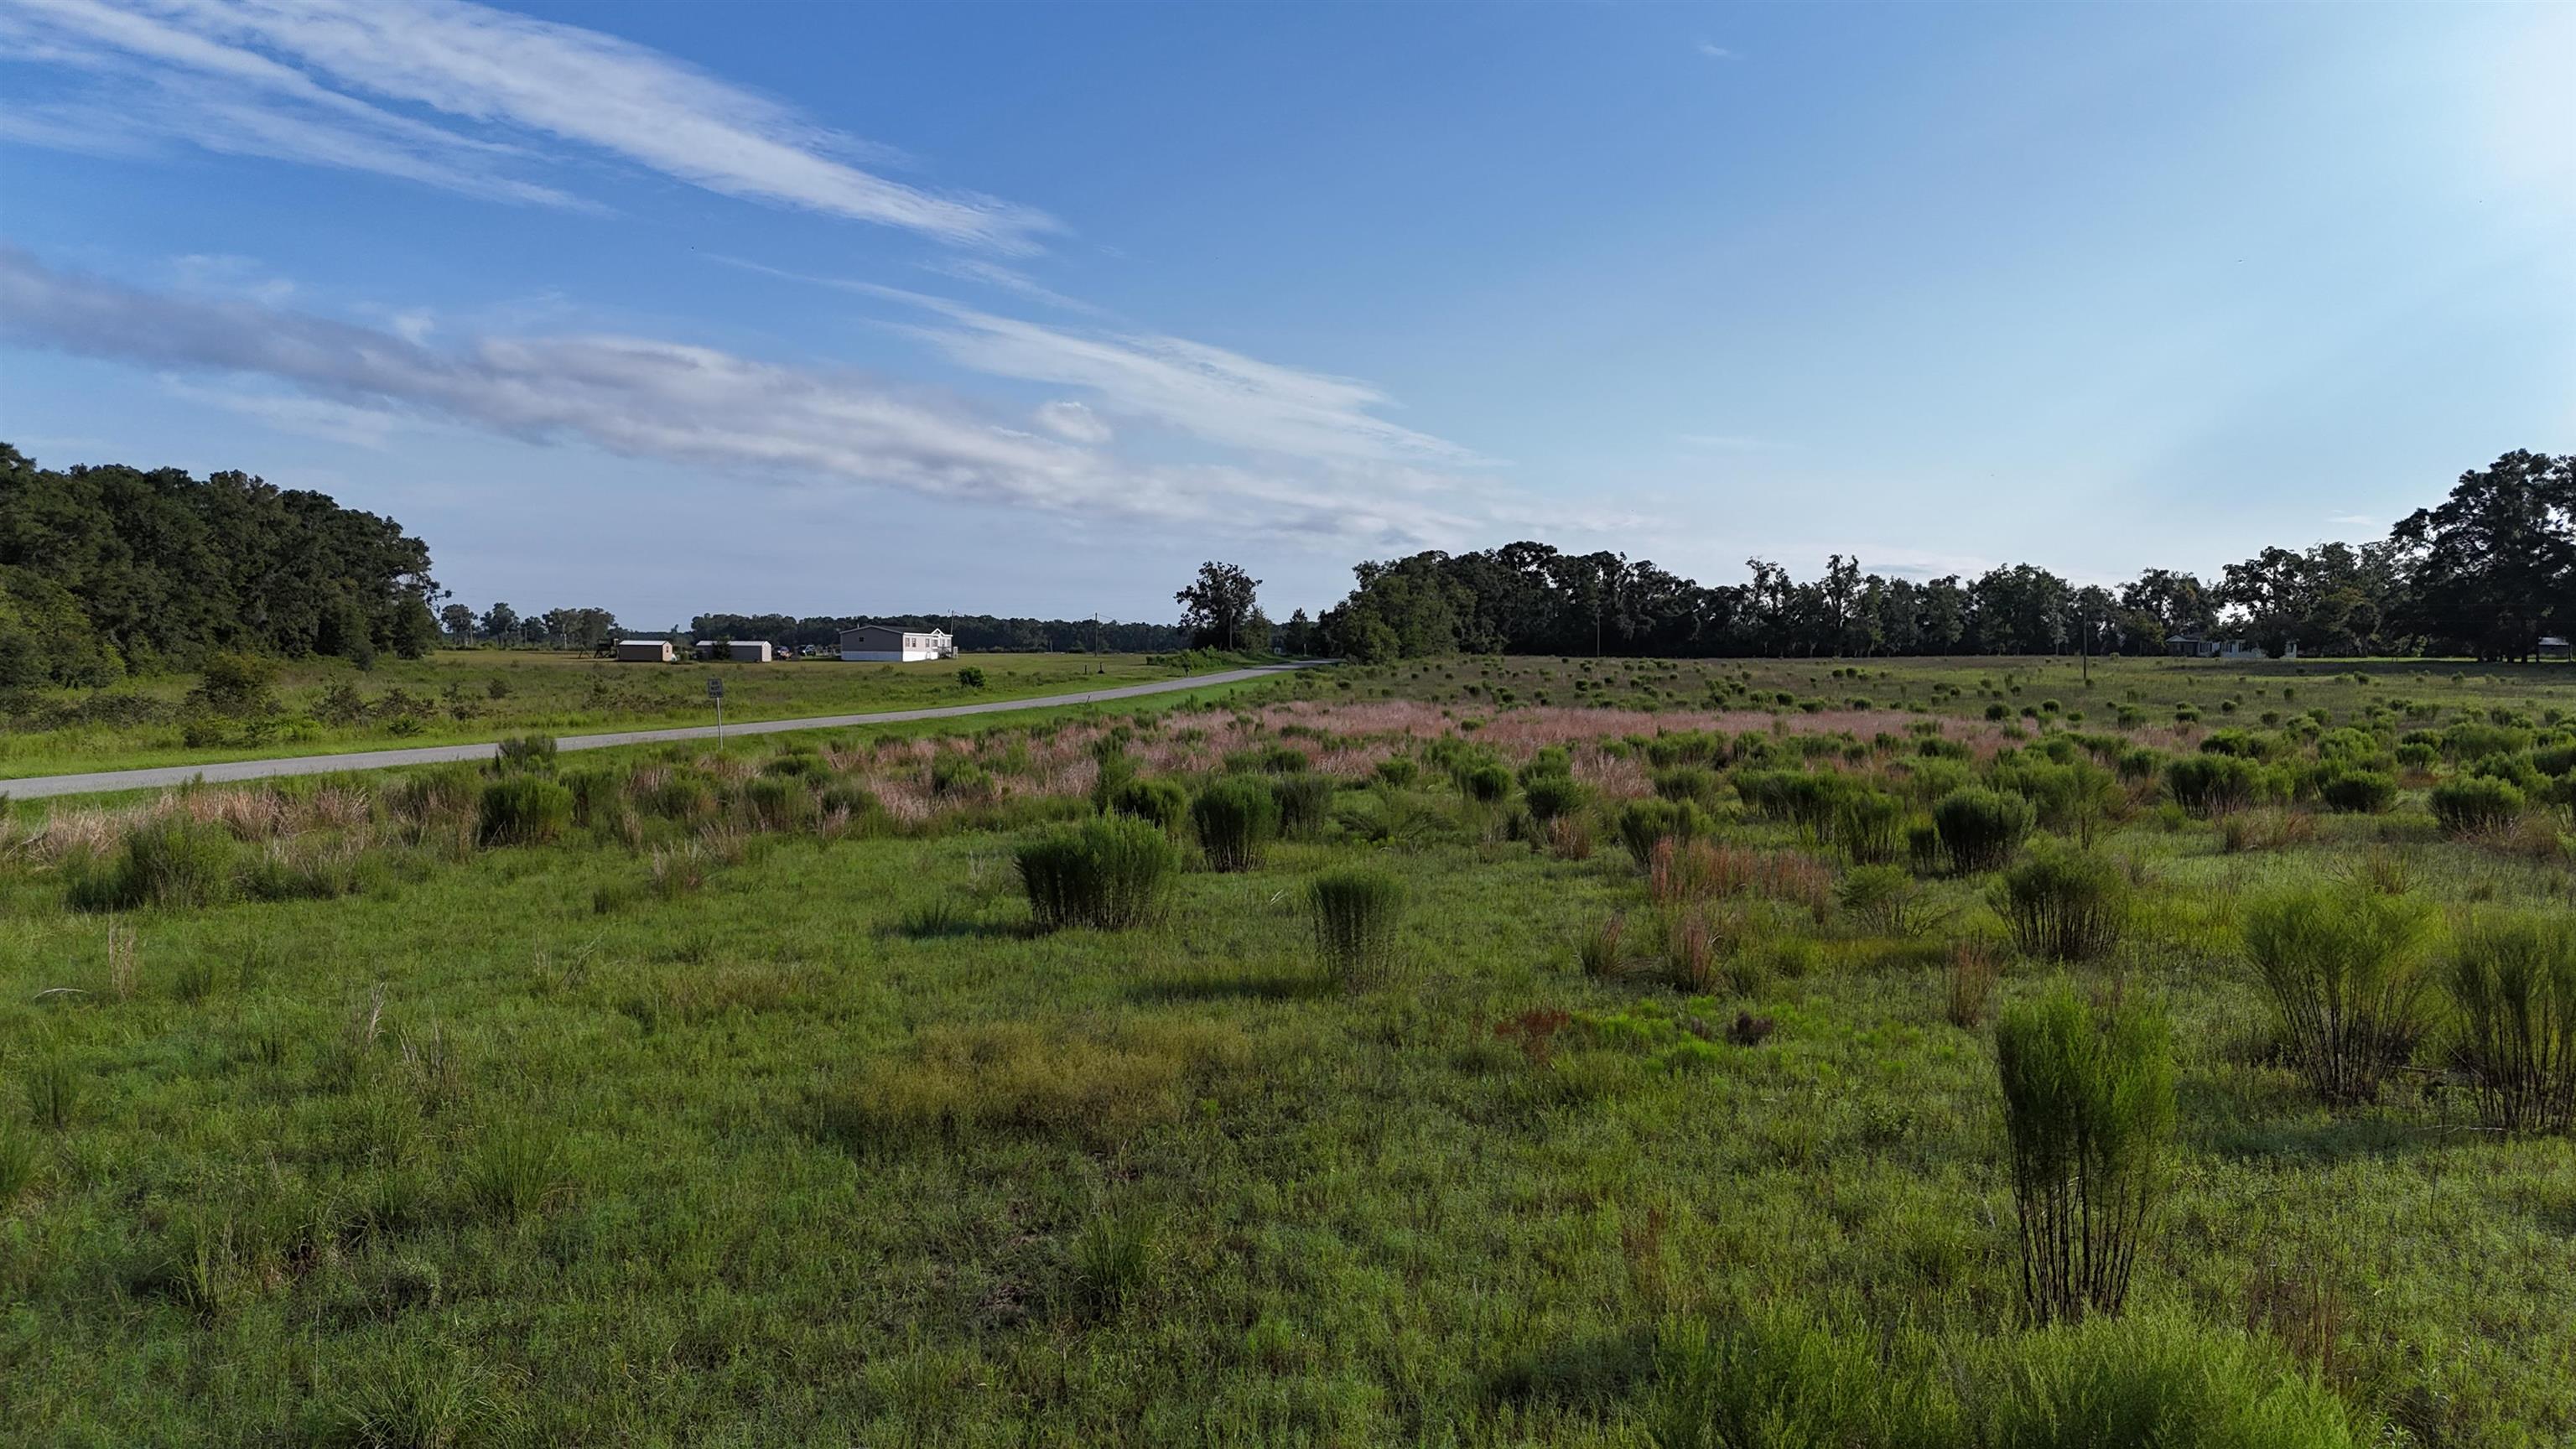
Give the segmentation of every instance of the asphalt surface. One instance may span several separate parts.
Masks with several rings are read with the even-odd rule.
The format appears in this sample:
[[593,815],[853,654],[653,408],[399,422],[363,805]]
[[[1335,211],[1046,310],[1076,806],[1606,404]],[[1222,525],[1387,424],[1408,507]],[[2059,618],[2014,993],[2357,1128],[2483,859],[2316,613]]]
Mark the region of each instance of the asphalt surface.
[[[194,781],[221,783],[282,776],[370,770],[450,762],[482,761],[497,756],[496,742],[288,757],[0,780],[0,796],[16,800],[176,786]],[[1239,682],[1331,662],[1302,661],[1067,694],[1049,695],[956,706],[731,723],[723,727],[725,737],[952,718],[1124,700]],[[716,738],[718,730],[711,725],[557,737],[557,749],[565,751]]]

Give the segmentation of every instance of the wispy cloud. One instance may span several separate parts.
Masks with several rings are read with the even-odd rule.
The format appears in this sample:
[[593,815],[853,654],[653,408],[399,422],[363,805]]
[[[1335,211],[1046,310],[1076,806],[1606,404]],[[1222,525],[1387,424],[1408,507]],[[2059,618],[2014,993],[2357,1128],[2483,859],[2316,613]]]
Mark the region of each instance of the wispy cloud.
[[436,349],[389,331],[242,299],[165,295],[51,267],[22,251],[0,247],[0,338],[133,364],[199,383],[201,399],[309,430],[335,426],[357,440],[414,417],[534,441],[578,440],[621,455],[672,460],[812,485],[838,483],[908,490],[925,496],[1182,525],[1193,533],[1307,534],[1345,546],[1448,547],[1492,533],[1509,502],[1416,468],[1338,455],[1296,464],[1144,464],[1109,453],[1110,429],[1064,403],[1041,415],[1042,431],[1001,421],[956,398],[846,372],[769,363],[689,343],[616,335],[478,336]]
[[1064,311],[1094,317],[1107,316],[1105,309],[1058,292],[1013,269],[980,258],[955,257],[922,263],[925,270],[987,286]]
[[[1022,251],[1056,224],[1042,213],[981,195],[932,192],[877,176],[857,165],[872,148],[812,124],[784,106],[615,37],[453,0],[0,0],[0,44],[11,57],[90,77],[92,92],[15,107],[6,132],[21,141],[121,152],[177,140],[217,150],[378,172],[459,191],[527,202],[573,204],[566,192],[515,175],[551,142],[590,148],[718,193],[910,230],[953,244]],[[386,102],[436,113],[438,121],[387,108]]]
[[2336,512],[2325,515],[2325,521],[2337,525],[2355,528],[2374,529],[2382,527],[2380,519],[2370,515],[2348,512]]
[[1704,39],[1696,42],[1694,49],[1701,55],[1717,60],[1729,60],[1738,58],[1738,53],[1730,49]]

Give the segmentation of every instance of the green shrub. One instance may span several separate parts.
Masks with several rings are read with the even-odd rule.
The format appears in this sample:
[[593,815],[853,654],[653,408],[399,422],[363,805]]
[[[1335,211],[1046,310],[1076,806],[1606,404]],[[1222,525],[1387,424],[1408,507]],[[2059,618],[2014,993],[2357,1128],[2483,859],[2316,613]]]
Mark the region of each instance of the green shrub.
[[2021,796],[1970,786],[1952,792],[1933,805],[1932,820],[1939,842],[1953,869],[1965,874],[1994,869],[2010,861],[2035,824],[2035,808]]
[[987,798],[995,791],[990,775],[972,755],[958,750],[943,750],[932,759],[930,770],[930,782],[933,793],[945,797]]
[[956,677],[961,687],[968,689],[983,689],[987,682],[986,672],[979,666],[969,665],[961,668],[956,672]]
[[2242,928],[2245,949],[2272,1004],[2283,1044],[2320,1098],[2335,1105],[2375,1099],[2384,1077],[2407,1063],[2425,1028],[2418,949],[2427,928],[2425,910],[2403,896],[2303,889],[2259,900],[2247,908]]
[[1719,779],[1713,772],[1703,766],[1682,764],[1655,771],[1652,777],[1653,788],[1659,797],[1669,801],[1697,803],[1705,807],[1714,805],[1717,798]]
[[744,801],[756,824],[766,831],[791,831],[810,825],[818,818],[820,809],[815,797],[801,778],[760,777],[753,780],[746,787]]
[[2576,1128],[2576,924],[2565,918],[2519,917],[2478,923],[2460,937],[2441,966],[2440,977],[2454,1010],[2449,1058],[2470,1080],[2484,1126],[2503,1132],[2566,1132]]
[[1459,772],[1458,778],[1461,789],[1472,798],[1480,802],[1491,803],[1502,801],[1509,796],[1514,782],[1511,772],[1498,763],[1487,762],[1470,766]]
[[1264,781],[1230,776],[1210,783],[1191,804],[1192,822],[1209,865],[1218,871],[1242,871],[1256,867],[1262,848],[1279,833],[1278,799]]
[[489,783],[482,793],[478,815],[478,838],[486,845],[530,845],[551,842],[571,826],[574,812],[573,792],[549,780],[527,776],[514,776]]
[[1319,953],[1327,968],[1346,985],[1357,985],[1380,979],[1394,968],[1398,952],[1397,939],[1407,891],[1401,881],[1389,873],[1356,865],[1327,872],[1311,883],[1307,896]]
[[1581,810],[1587,795],[1584,787],[1567,775],[1546,774],[1526,779],[1524,787],[1525,802],[1532,818],[1542,825]]
[[1319,834],[1330,817],[1336,786],[1332,777],[1311,773],[1281,775],[1272,781],[1272,790],[1277,802],[1281,834],[1290,838],[1310,839]]
[[1181,783],[1166,778],[1134,778],[1122,783],[1108,798],[1107,812],[1144,820],[1169,833],[1177,833],[1189,809],[1189,797]]
[[2398,786],[2391,775],[2371,769],[2347,768],[2325,775],[2317,784],[2318,798],[2331,810],[2344,813],[2385,813],[2394,806]]
[[412,774],[390,795],[396,812],[414,821],[425,821],[434,817],[462,815],[477,808],[483,782],[480,775],[471,765],[455,764],[430,767]]
[[1895,796],[1872,790],[1857,790],[1839,802],[1831,833],[1834,844],[1855,864],[1870,865],[1895,861],[1904,848],[1907,813],[1904,803]]
[[2118,942],[2127,924],[2131,900],[2130,884],[2119,864],[2088,852],[2058,849],[2039,852],[2006,872],[1997,884],[1995,906],[2008,923],[2015,945],[2026,957],[2057,961],[2089,960],[2108,953]]
[[234,841],[221,826],[172,812],[139,823],[128,829],[105,866],[76,865],[70,873],[69,903],[75,910],[125,910],[148,906],[171,908],[207,906],[231,899],[236,888]]
[[2524,811],[2528,800],[2521,789],[2505,780],[2471,775],[2435,785],[2428,800],[2433,814],[2445,831],[2455,835],[2484,833],[2511,825]]
[[1178,862],[1177,850],[1168,836],[1148,820],[1110,815],[1058,830],[1021,845],[1016,853],[1017,869],[1037,924],[1048,931],[1077,925],[1116,931],[1147,923],[1157,914]]
[[2006,1009],[1996,1024],[1996,1044],[2018,1219],[2023,1303],[2034,1322],[2044,1323],[2120,1313],[2160,1190],[2176,1106],[2168,1029],[2161,1015],[2130,1001],[2102,1011],[2089,1007],[2063,982],[2044,996]]
[[551,770],[556,762],[558,746],[554,736],[527,735],[506,738],[498,742],[495,767],[504,772],[529,770],[536,771]]
[[1641,869],[1651,864],[1657,843],[1666,839],[1687,840],[1705,835],[1710,827],[1706,815],[1695,804],[1654,799],[1632,800],[1618,815],[1617,833]]
[[1377,779],[1390,787],[1401,788],[1411,785],[1417,777],[1419,770],[1418,764],[1413,758],[1397,756],[1379,762],[1375,769]]
[[2252,760],[2233,755],[2201,754],[2174,759],[2165,766],[2165,787],[2175,802],[2196,816],[2229,813],[2253,804],[2260,791],[2260,770]]

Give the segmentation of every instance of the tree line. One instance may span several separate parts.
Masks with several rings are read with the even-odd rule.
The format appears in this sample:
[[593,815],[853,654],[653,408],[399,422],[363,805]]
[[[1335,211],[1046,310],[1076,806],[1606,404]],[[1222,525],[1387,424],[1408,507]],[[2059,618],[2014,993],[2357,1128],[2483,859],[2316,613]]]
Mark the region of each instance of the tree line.
[[1461,652],[1691,656],[2162,653],[2173,638],[2228,636],[2277,654],[2467,654],[2483,660],[2529,660],[2544,636],[2576,636],[2576,456],[2517,451],[2462,476],[2446,501],[2402,519],[2383,541],[2323,544],[2299,551],[2269,546],[2210,581],[2185,572],[2153,568],[2118,588],[2078,584],[2029,563],[1925,580],[1863,573],[1859,561],[1834,555],[1821,577],[1797,581],[1779,564],[1754,558],[1747,583],[1707,586],[1621,553],[1569,554],[1537,541],[1456,555],[1435,551],[1357,565],[1355,590],[1285,648],[1335,653],[1363,661]]
[[693,639],[765,640],[789,649],[809,645],[836,650],[840,632],[863,625],[883,625],[912,631],[947,630],[958,648],[965,651],[1157,653],[1180,649],[1188,643],[1188,631],[1181,626],[1151,623],[928,614],[793,617],[781,614],[706,613],[693,617],[688,634]]
[[0,688],[107,685],[128,674],[194,668],[219,651],[284,656],[330,655],[370,663],[380,651],[417,658],[437,642],[430,602],[437,594],[428,547],[389,518],[343,507],[323,493],[279,488],[242,472],[215,472],[201,479],[172,467],[147,471],[121,465],[43,469],[15,448],[0,442]]

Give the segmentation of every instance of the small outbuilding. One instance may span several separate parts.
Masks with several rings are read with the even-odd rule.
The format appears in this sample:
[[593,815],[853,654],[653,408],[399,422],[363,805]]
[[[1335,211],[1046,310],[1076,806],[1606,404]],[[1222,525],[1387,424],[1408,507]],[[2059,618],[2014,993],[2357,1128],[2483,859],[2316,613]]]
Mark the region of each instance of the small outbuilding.
[[[2173,657],[2234,660],[2245,659],[2261,659],[2271,657],[2261,646],[2242,639],[2205,638],[2193,635],[2171,636],[2166,642],[2166,652]],[[2285,643],[2282,659],[2295,659],[2299,657],[2296,642]]]
[[2570,638],[2555,636],[2544,636],[2537,641],[2537,657],[2542,661],[2567,661],[2576,660],[2576,646],[2571,646]]
[[615,657],[618,662],[639,662],[672,663],[676,657],[673,644],[664,640],[621,640],[615,646]]
[[775,657],[773,645],[767,641],[717,640],[699,640],[694,643],[695,656],[702,661],[711,661],[720,657],[732,662],[772,662]]
[[957,653],[950,634],[942,630],[909,630],[889,625],[866,625],[842,631],[839,636],[839,658],[849,662],[914,662],[953,658]]

